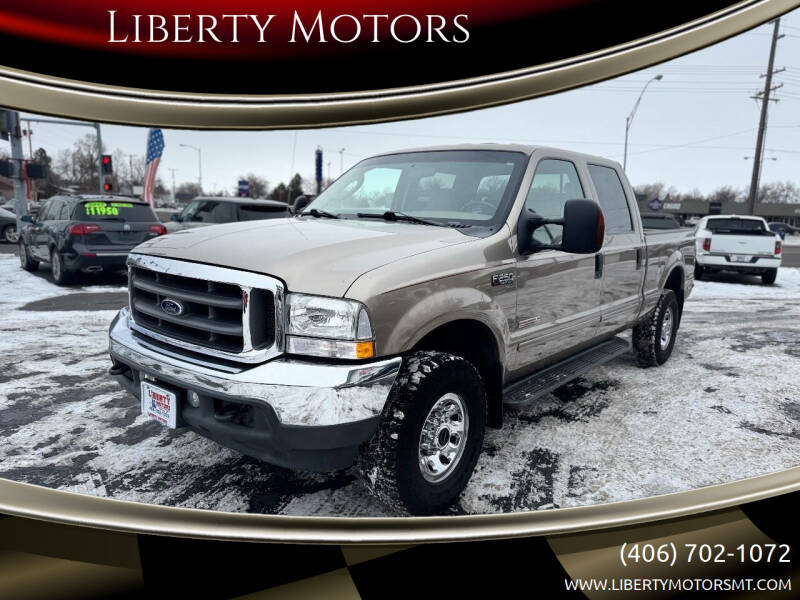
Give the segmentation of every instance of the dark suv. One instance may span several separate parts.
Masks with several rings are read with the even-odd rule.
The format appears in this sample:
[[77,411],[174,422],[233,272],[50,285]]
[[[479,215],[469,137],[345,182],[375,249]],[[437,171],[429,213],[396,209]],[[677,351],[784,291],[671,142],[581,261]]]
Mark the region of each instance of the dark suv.
[[217,224],[233,222],[292,217],[292,212],[286,203],[277,201],[251,198],[209,197],[196,197],[186,206],[180,214],[172,215],[171,221],[165,224],[170,233],[184,229],[189,229]]
[[20,260],[22,268],[29,271],[37,270],[41,261],[50,263],[53,280],[60,285],[66,283],[78,271],[91,272],[125,269],[128,251],[144,241],[168,232],[158,220],[150,204],[124,197],[105,195],[84,195],[79,196],[56,196],[49,199],[43,206],[36,219],[24,217],[28,224],[22,230],[19,241],[20,247]]

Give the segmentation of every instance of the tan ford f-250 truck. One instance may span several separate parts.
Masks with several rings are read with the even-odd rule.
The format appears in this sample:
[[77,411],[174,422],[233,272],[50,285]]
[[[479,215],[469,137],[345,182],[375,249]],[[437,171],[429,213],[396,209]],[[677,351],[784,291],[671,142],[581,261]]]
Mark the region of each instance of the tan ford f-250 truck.
[[[170,427],[186,427],[221,444],[276,465],[303,470],[337,470],[358,462],[369,489],[394,509],[421,515],[439,511],[455,501],[471,476],[481,449],[485,428],[502,426],[503,405],[530,402],[591,368],[632,348],[643,365],[660,365],[671,355],[685,300],[693,285],[694,241],[690,230],[644,233],[632,189],[617,162],[551,148],[508,145],[477,145],[413,150],[376,156],[354,166],[294,218],[223,225],[166,235],[138,246],[129,258],[130,306],[120,312],[110,327],[111,375],[141,400],[143,413]],[[632,343],[615,335],[633,328]]]

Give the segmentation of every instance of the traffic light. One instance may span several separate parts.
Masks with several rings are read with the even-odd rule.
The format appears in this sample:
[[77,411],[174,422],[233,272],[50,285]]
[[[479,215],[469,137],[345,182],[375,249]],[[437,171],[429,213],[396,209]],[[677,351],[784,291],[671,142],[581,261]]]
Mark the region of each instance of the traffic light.
[[7,110],[0,110],[0,139],[8,140],[10,135],[11,129],[13,124],[12,121],[13,121],[11,111]]
[[25,166],[27,177],[30,179],[42,179],[47,177],[46,168],[43,164],[30,162],[26,162]]
[[110,177],[105,177],[104,180],[103,188],[106,193],[109,193],[113,191],[113,185],[112,178]]
[[0,175],[7,177],[14,177],[14,166],[12,160],[0,160]]
[[113,173],[113,169],[112,156],[110,155],[101,155],[101,162],[102,168],[101,170],[103,175],[109,175]]

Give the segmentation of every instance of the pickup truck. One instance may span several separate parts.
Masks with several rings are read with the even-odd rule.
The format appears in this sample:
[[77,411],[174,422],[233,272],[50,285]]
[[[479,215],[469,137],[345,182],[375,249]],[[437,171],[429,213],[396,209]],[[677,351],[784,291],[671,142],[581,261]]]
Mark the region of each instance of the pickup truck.
[[780,235],[771,231],[764,218],[753,216],[721,215],[702,217],[696,227],[696,254],[695,279],[700,279],[708,272],[729,271],[762,276],[762,284],[769,285],[775,283],[782,256],[782,241]]
[[[291,219],[228,224],[172,234],[139,245],[129,257],[130,306],[120,311],[109,328],[111,374],[141,401],[143,413],[169,427],[186,427],[221,444],[270,463],[298,470],[338,470],[357,463],[369,490],[400,513],[429,514],[442,511],[458,499],[478,460],[486,427],[502,427],[504,405],[531,402],[595,366],[632,349],[642,366],[661,365],[674,348],[683,305],[693,286],[694,243],[691,229],[644,234],[633,192],[618,162],[552,148],[512,145],[477,145],[419,149],[381,155],[361,161]],[[616,335],[633,329],[629,339]]]

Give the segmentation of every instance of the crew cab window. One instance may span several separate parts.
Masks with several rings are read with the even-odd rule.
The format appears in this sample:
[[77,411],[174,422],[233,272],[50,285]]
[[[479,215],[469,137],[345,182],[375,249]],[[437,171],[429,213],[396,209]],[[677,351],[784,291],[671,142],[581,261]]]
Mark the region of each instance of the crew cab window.
[[245,221],[278,218],[291,216],[287,207],[253,204],[251,205],[241,205],[238,207],[239,221]]
[[233,219],[230,203],[210,200],[200,200],[191,202],[181,214],[180,220],[184,222],[225,223],[232,221]]
[[[573,163],[565,160],[555,159],[543,159],[537,165],[531,186],[526,199],[526,208],[546,218],[559,218],[563,217],[565,203],[569,200],[583,198],[584,192],[576,169]],[[534,239],[543,244],[555,244],[560,243],[564,226],[549,224],[536,229],[533,235]]]
[[589,164],[588,169],[598,195],[598,201],[602,209],[607,233],[624,233],[633,231],[633,224],[629,207],[622,183],[615,169],[604,166]]

